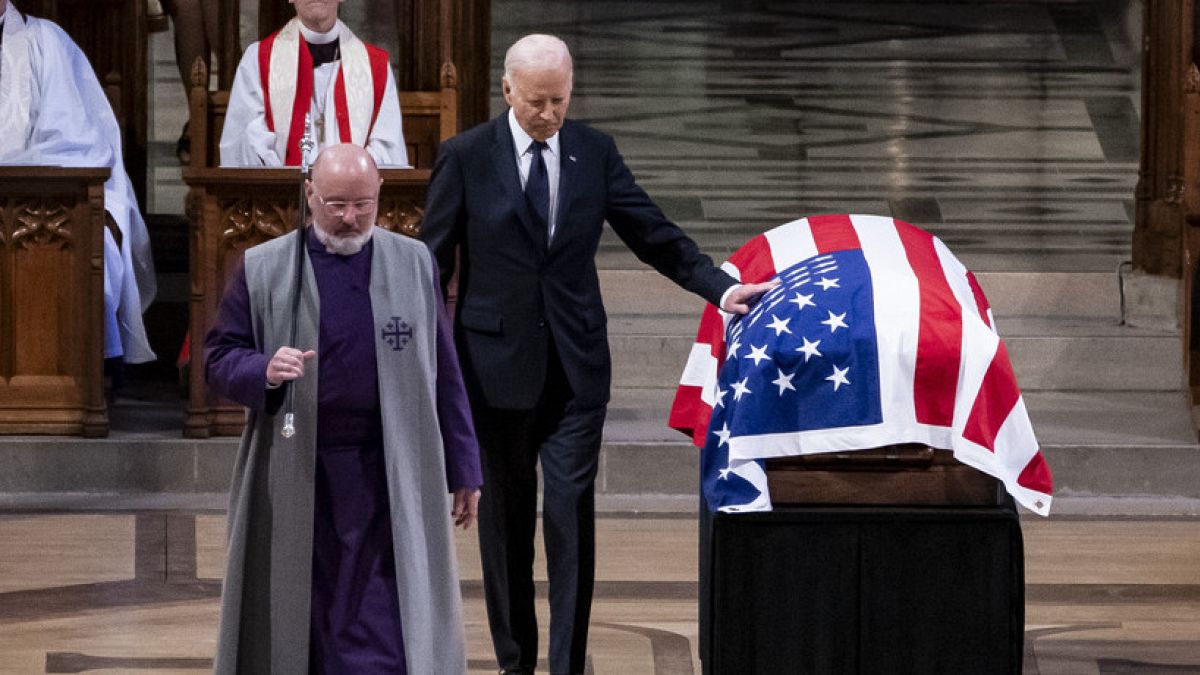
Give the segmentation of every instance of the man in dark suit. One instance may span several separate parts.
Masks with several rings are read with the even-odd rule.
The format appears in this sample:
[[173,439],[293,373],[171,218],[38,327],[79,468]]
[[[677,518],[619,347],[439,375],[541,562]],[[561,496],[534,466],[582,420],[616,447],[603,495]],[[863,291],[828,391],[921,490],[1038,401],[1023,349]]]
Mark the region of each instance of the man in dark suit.
[[770,285],[742,285],[712,264],[678,226],[670,222],[636,183],[610,136],[565,118],[572,86],[572,60],[564,42],[549,35],[528,35],[506,53],[503,91],[511,110],[444,143],[432,174],[423,224],[423,237],[438,259],[444,287],[457,267],[459,288],[454,328],[482,452],[485,485],[479,511],[481,550],[489,624],[501,672],[530,673],[536,664],[537,637],[532,570],[536,524],[537,462],[541,460],[544,488],[543,521],[551,611],[549,659],[552,673],[583,673],[594,576],[594,484],[611,377],[605,318],[594,257],[605,220],[640,259],[684,288],[729,311],[740,313]]

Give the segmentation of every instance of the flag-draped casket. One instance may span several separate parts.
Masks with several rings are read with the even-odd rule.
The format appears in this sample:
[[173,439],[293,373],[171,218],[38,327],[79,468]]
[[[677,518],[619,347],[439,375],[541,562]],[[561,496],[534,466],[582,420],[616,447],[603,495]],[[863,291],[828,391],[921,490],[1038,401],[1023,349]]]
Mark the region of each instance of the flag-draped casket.
[[1042,515],[1049,513],[1053,477],[1037,443],[1004,343],[996,332],[991,311],[979,283],[939,239],[908,223],[880,216],[832,215],[803,218],[760,234],[734,253],[723,267],[746,284],[777,278],[781,281],[745,317],[734,317],[707,306],[670,413],[670,426],[689,434],[702,450],[702,487],[710,508],[728,511],[758,511],[772,508],[763,461],[770,458],[859,450],[914,442],[953,452],[955,459],[999,479],[1018,503]]

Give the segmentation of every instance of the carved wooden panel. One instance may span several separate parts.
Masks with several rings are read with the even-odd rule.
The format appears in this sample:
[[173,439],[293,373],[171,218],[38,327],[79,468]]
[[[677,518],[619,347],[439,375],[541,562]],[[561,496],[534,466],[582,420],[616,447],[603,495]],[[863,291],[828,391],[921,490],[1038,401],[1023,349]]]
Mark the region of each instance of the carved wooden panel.
[[[202,341],[213,322],[226,284],[247,248],[293,231],[299,216],[299,172],[295,169],[206,169],[185,169],[184,178],[190,187],[188,213],[192,220],[190,356],[189,402],[184,434],[191,437],[240,434],[244,421],[243,408],[209,393],[204,383]],[[419,234],[423,204],[430,174],[428,170],[381,170],[384,181],[379,198],[378,224],[384,228],[414,237]]]
[[102,383],[103,315],[103,184],[109,173],[104,169],[67,169],[44,167],[0,167],[0,434],[27,434],[32,433],[106,435],[108,426]]
[[380,199],[380,207],[378,215],[378,224],[385,229],[412,237],[420,237],[420,226],[424,211],[412,199],[402,198]]
[[11,232],[11,240],[13,248],[30,248],[38,246],[56,246],[64,249],[72,240],[70,214],[75,205],[74,200],[64,199],[58,202],[51,202],[44,199],[36,199],[22,203],[17,203],[14,212],[14,226]]

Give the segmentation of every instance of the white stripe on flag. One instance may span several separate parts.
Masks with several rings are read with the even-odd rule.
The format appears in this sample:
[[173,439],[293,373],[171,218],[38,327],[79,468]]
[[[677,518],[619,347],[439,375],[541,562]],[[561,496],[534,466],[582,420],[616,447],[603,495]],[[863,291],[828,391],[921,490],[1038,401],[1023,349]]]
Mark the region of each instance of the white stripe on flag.
[[934,247],[939,259],[943,273],[951,289],[962,308],[965,323],[968,314],[977,319],[981,317],[983,313],[977,305],[974,294],[966,276],[967,270],[940,239],[933,237]]
[[759,495],[751,502],[747,504],[725,506],[718,510],[724,512],[734,513],[741,512],[763,512],[772,510],[766,474],[762,466],[754,461],[743,462],[730,459],[729,468],[731,472],[746,480],[759,491]]
[[917,424],[913,397],[916,349],[901,344],[903,336],[917,336],[920,314],[918,282],[909,264],[893,220],[876,216],[851,215],[851,219],[858,234],[863,253],[872,275],[873,298],[877,336],[882,418],[890,425],[915,428]]
[[704,386],[711,378],[718,365],[708,345],[696,343],[692,345],[690,354],[680,379],[679,385],[690,386]]
[[806,217],[768,230],[764,235],[768,243],[775,271],[779,273],[797,263],[817,255],[818,251]]
[[[1022,397],[1019,397],[1013,409],[1000,428],[995,439],[995,461],[1003,464],[992,475],[1003,476],[1007,488],[1022,505],[1042,515],[1047,515],[1051,500],[1049,496],[1032,492],[1020,486],[1017,481],[1022,471],[1039,450],[1038,442],[1036,438]],[[1036,495],[1036,500],[1030,501],[1022,495]]]
[[962,323],[962,339],[960,366],[953,424],[955,439],[962,438],[969,417],[979,393],[985,376],[994,359],[1000,344],[1000,337],[986,325],[978,314],[964,311]]

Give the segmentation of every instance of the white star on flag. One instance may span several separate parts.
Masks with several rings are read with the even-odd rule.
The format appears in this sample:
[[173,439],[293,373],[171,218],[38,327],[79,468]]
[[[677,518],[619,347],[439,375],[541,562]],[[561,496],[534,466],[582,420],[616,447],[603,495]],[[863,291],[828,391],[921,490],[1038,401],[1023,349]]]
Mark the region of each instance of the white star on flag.
[[779,369],[777,378],[771,382],[779,387],[779,395],[782,396],[785,390],[797,391],[792,383],[792,379],[795,377],[795,373],[790,374],[786,374],[780,369]]
[[834,391],[838,390],[841,384],[849,385],[850,383],[846,376],[848,374],[849,368],[841,369],[834,365],[834,372],[824,380],[833,382],[834,386]]
[[727,353],[727,360],[735,358],[737,352],[740,348],[740,342],[735,338],[732,343],[730,343]]
[[751,344],[751,353],[742,358],[754,360],[755,366],[759,365],[762,360],[770,360],[770,357],[766,353],[767,345],[764,345],[758,348]]
[[821,286],[823,290],[828,290],[835,287],[840,288],[838,283],[840,279],[831,279],[823,277],[820,281],[816,282],[817,285]]
[[839,315],[835,315],[832,311],[827,310],[829,317],[826,321],[819,322],[829,326],[832,333],[836,332],[837,328],[848,328],[848,325],[844,321],[847,313],[845,312]]
[[719,446],[727,445],[728,441],[732,434],[731,430],[729,428],[727,423],[724,423],[722,429],[713,432],[711,432],[719,438]]
[[715,403],[714,407],[721,407],[724,405],[723,400],[724,396],[729,392],[726,390],[722,390],[718,388],[715,397]]
[[775,331],[777,337],[786,332],[786,333],[791,334],[791,332],[788,326],[790,319],[781,319],[774,314],[772,314],[772,321],[766,327]]
[[805,363],[807,363],[812,356],[823,356],[817,348],[822,340],[810,341],[807,337],[803,337],[803,346],[796,348],[796,351],[801,352],[805,354]]
[[732,470],[731,468],[727,467],[719,470],[720,480],[727,480],[728,475]]
[[731,387],[734,391],[734,401],[739,401],[744,394],[752,394],[751,390],[746,386],[749,378],[747,377],[741,381],[732,383]]
[[812,300],[813,294],[805,295],[797,292],[794,298],[787,301],[797,305],[797,312],[808,306],[817,306]]

